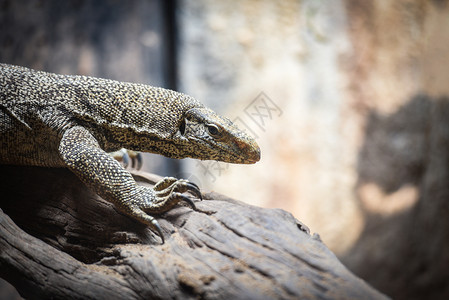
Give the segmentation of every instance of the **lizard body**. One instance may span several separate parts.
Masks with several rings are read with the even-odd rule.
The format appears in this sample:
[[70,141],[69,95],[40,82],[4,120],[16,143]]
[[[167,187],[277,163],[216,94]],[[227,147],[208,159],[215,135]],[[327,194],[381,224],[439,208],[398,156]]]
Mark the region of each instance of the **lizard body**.
[[189,181],[166,177],[152,188],[138,186],[130,174],[107,153],[123,148],[138,151],[155,153],[177,159],[187,157],[236,163],[256,163],[260,157],[260,150],[254,140],[235,126],[230,120],[217,114],[192,97],[170,90],[141,84],[127,83],[85,76],[53,74],[12,65],[0,64],[0,163],[7,164],[69,168],[89,187],[102,197],[111,202],[121,211],[148,225],[163,238],[160,226],[150,214],[167,211],[180,201],[185,201],[194,207],[193,201],[182,193],[190,192],[201,198],[198,187]]

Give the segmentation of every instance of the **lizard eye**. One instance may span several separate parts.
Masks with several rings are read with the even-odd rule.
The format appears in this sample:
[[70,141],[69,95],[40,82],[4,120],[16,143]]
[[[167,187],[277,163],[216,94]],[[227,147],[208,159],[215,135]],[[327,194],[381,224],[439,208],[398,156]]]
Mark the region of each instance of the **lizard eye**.
[[208,132],[211,136],[218,137],[220,135],[220,131],[218,127],[219,126],[217,126],[213,124],[207,124],[206,127]]

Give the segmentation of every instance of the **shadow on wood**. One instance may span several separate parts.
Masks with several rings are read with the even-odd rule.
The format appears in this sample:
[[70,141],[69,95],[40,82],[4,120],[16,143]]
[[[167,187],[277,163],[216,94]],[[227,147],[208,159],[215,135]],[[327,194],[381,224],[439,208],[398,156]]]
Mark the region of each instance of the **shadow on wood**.
[[[292,215],[282,210],[258,208],[214,193],[204,194],[205,201],[197,202],[198,212],[181,205],[158,217],[167,241],[162,246],[159,237],[141,224],[117,212],[114,206],[91,192],[68,170],[29,167],[1,166],[0,178],[2,193],[0,216],[0,276],[14,285],[22,296],[29,298],[161,299],[179,298],[230,299],[315,299],[381,299],[385,297],[349,272],[316,236],[310,236]],[[157,176],[140,172],[132,174],[143,184],[158,181]]]

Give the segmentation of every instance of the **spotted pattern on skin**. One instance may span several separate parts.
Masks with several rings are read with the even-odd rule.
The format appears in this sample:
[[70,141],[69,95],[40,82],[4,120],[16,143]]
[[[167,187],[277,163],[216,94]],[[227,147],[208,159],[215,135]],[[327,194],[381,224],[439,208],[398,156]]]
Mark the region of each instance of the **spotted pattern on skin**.
[[201,194],[197,186],[182,180],[169,178],[152,188],[138,186],[130,174],[107,153],[124,148],[137,151],[156,153],[173,158],[190,158],[248,164],[257,162],[260,158],[260,150],[254,139],[239,129],[228,119],[217,114],[190,96],[162,88],[84,76],[54,74],[6,64],[0,64],[0,163],[7,164],[53,167],[67,167],[73,172],[88,186],[103,198],[115,204],[118,209],[139,221],[148,225],[163,238],[162,231],[156,220],[150,214],[169,210],[182,200],[194,208],[194,202],[182,193],[188,192],[200,198]]

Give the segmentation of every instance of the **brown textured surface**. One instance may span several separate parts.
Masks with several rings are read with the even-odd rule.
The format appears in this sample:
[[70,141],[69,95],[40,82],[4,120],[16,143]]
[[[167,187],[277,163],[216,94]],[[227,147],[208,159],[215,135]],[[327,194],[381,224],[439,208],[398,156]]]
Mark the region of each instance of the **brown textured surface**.
[[[152,298],[260,299],[277,298],[291,299],[304,298],[337,299],[383,299],[382,295],[351,274],[336,258],[317,237],[313,237],[300,230],[296,220],[286,211],[254,207],[213,193],[205,194],[206,200],[196,204],[200,211],[193,211],[187,207],[178,207],[158,218],[167,237],[166,244],[160,245],[154,234],[142,225],[116,212],[112,205],[89,192],[73,174],[64,169],[1,166],[0,181],[5,196],[1,199],[0,228],[0,275],[14,285],[25,298],[59,298],[135,299]],[[144,173],[139,173],[140,178],[150,176]]]
[[449,39],[448,1],[349,1],[345,2],[349,17],[349,33],[354,50],[352,59],[345,61],[345,67],[349,66],[351,109],[351,114],[361,116],[360,129],[363,137],[358,155],[357,169],[358,179],[355,188],[355,194],[365,221],[364,228],[355,244],[341,256],[345,265],[374,286],[395,299],[449,299],[449,226],[448,220],[449,202],[449,87],[447,83]]

